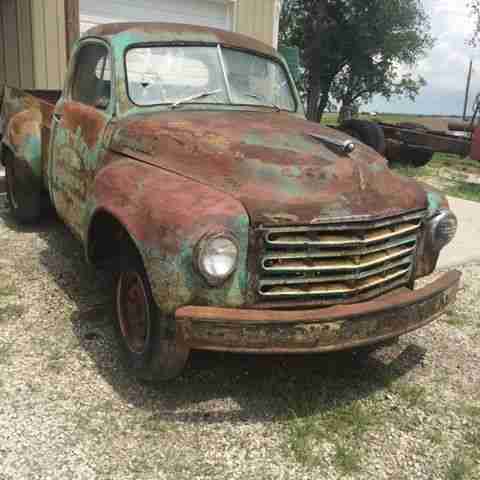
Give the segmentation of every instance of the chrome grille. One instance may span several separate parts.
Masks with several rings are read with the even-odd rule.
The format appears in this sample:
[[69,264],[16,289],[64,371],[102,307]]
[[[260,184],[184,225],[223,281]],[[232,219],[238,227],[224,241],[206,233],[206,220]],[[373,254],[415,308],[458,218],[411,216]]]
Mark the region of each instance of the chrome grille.
[[354,302],[357,297],[371,298],[384,292],[410,283],[414,266],[418,239],[426,212],[422,211],[393,218],[370,222],[356,222],[332,224],[322,224],[306,227],[276,227],[259,229],[263,250],[260,262],[260,272],[258,284],[258,292],[262,300],[289,300],[298,299],[319,300],[327,304]]

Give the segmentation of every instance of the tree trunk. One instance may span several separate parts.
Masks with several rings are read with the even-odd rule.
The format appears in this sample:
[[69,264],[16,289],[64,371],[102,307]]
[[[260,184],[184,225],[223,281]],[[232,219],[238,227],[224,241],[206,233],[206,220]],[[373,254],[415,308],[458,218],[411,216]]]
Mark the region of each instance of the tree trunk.
[[320,95],[321,93],[321,88],[319,83],[310,86],[310,91],[308,92],[307,109],[307,119],[312,121],[316,121],[317,117],[318,108]]
[[316,114],[316,120],[319,124],[321,122],[323,115],[324,112],[328,104],[329,99],[330,85],[329,83],[323,90],[321,94],[320,101]]
[[320,123],[324,112],[328,104],[331,86],[333,79],[329,78],[322,82],[317,79],[315,83],[311,80],[310,84],[311,86],[308,96],[307,107],[307,118],[308,120]]

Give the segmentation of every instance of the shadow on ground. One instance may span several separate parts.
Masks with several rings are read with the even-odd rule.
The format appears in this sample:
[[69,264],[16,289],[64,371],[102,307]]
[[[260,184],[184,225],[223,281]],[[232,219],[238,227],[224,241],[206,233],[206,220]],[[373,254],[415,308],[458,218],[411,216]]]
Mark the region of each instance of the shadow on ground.
[[[114,318],[111,300],[112,280],[108,274],[97,272],[85,263],[81,246],[59,220],[52,216],[36,227],[24,229],[15,225],[5,210],[0,210],[0,215],[9,227],[19,232],[36,232],[46,246],[38,252],[40,260],[53,280],[75,304],[77,310],[70,318],[72,330],[82,349],[88,353],[99,373],[128,404],[145,410],[161,420],[179,422],[213,422],[277,421],[295,416],[308,416],[364,398],[387,387],[393,382],[421,364],[425,353],[418,345],[401,343],[391,348],[393,359],[386,361],[377,356],[349,352],[318,355],[286,356],[282,355],[268,356],[193,352],[183,375],[173,381],[157,385],[147,385],[138,383],[119,362],[120,355],[115,342],[113,324]],[[227,410],[215,407],[215,399],[231,399],[231,407]]]

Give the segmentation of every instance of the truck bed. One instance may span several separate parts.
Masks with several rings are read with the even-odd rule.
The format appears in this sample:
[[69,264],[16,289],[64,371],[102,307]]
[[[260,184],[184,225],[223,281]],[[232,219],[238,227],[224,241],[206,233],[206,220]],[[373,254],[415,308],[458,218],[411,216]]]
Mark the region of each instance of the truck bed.
[[13,145],[17,140],[18,126],[23,125],[27,122],[32,121],[41,126],[42,169],[45,171],[47,164],[49,143],[50,141],[50,128],[56,103],[61,95],[61,90],[24,90],[13,87],[5,86],[2,93],[0,93],[0,131],[4,130],[2,141],[8,145],[15,151]]

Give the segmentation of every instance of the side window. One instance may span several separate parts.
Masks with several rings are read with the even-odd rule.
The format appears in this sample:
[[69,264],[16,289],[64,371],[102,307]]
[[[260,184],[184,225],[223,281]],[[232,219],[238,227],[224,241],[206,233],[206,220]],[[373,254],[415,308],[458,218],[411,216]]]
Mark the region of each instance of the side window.
[[89,105],[102,110],[107,109],[110,101],[111,89],[111,66],[109,52],[106,46],[99,44],[86,44],[80,51],[77,57],[72,89],[72,100]]

